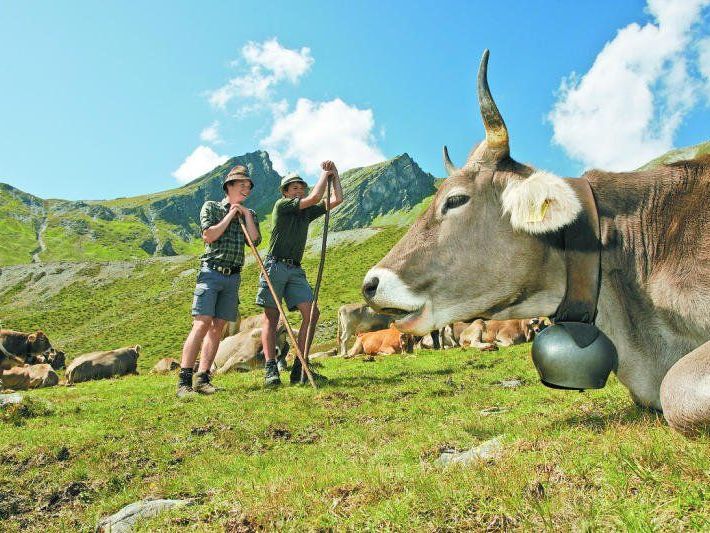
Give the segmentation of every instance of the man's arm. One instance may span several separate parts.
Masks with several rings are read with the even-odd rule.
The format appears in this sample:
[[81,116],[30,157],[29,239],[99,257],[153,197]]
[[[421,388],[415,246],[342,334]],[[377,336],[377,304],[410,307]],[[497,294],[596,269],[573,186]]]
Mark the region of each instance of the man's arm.
[[335,168],[333,179],[331,193],[329,200],[329,208],[332,209],[340,205],[343,201],[343,194],[342,187],[339,174]]
[[301,199],[299,203],[299,209],[303,210],[314,205],[318,204],[321,200],[326,188],[328,172],[323,171],[318,181],[311,191],[309,195]]
[[216,224],[209,227],[202,232],[202,237],[205,242],[209,244],[212,243],[220,238],[226,230],[234,217],[237,213],[238,204],[230,205],[230,209],[221,221]]
[[238,205],[238,209],[240,213],[244,220],[247,232],[255,247],[261,243],[261,236],[259,226],[251,210],[241,205]]

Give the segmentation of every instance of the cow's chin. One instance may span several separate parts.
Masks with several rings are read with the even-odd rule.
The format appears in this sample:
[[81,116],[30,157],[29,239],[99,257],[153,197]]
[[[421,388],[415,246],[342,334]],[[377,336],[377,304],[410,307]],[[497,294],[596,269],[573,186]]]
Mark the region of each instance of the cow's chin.
[[398,330],[404,333],[410,333],[416,335],[425,335],[434,329],[435,324],[433,318],[431,302],[428,299],[425,304],[417,310],[409,313],[396,319],[393,324]]

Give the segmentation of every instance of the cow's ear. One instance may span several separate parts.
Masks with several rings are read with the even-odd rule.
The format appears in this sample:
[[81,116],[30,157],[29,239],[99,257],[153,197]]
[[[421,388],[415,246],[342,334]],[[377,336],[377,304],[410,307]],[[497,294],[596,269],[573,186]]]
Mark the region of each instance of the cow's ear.
[[527,178],[519,180],[510,180],[506,185],[502,195],[503,212],[510,215],[511,226],[515,229],[530,233],[539,234],[555,231],[571,223],[582,209],[580,201],[571,186],[562,179],[550,173],[542,171],[536,171]]
[[136,345],[134,348],[134,350],[137,352],[135,353],[139,353],[141,349],[141,346],[140,345]]
[[37,338],[37,334],[29,334],[27,338],[28,343],[33,343],[35,342]]

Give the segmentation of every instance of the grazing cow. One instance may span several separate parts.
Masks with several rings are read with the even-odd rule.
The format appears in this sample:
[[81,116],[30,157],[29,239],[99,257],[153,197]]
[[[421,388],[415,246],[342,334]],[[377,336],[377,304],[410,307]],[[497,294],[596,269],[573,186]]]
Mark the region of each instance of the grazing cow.
[[364,304],[360,303],[343,304],[339,309],[338,314],[338,331],[337,335],[339,343],[339,355],[346,355],[346,344],[350,337],[358,333],[375,331],[388,328],[393,318],[386,315],[374,312],[371,308]]
[[151,371],[151,372],[161,374],[167,374],[171,372],[180,368],[180,363],[177,359],[171,358],[162,358],[155,364]]
[[103,379],[130,374],[137,374],[137,360],[140,354],[140,345],[129,347],[108,351],[94,352],[77,357],[69,365],[66,370],[67,383],[70,385],[91,380]]
[[578,291],[591,285],[592,279],[566,267],[575,249],[565,250],[566,230],[598,216],[599,237],[581,252],[600,252],[600,287],[595,324],[613,341],[618,355],[616,374],[638,405],[660,410],[673,428],[689,435],[710,428],[710,208],[710,160],[707,156],[632,172],[589,171],[579,179],[561,178],[513,160],[510,156],[508,131],[490,93],[486,75],[488,55],[485,51],[478,77],[479,101],[487,138],[472,151],[466,164],[458,170],[443,151],[448,174],[428,209],[378,264],[366,274],[362,291],[369,306],[393,314],[397,328],[420,335],[464,317],[476,316],[488,319],[507,319],[519,316],[553,316],[565,296],[568,280]]
[[17,366],[2,372],[0,378],[3,387],[7,389],[18,390],[24,390],[56,386],[59,382],[59,377],[50,364],[33,364],[35,365]]
[[405,352],[412,353],[414,346],[414,337],[410,334],[403,333],[394,328],[390,328],[382,330],[357,334],[357,339],[354,345],[345,357],[352,357],[359,354],[392,354]]
[[535,334],[534,326],[539,328],[540,318],[533,319],[489,320],[477,319],[462,332],[460,339],[461,346],[471,346],[484,350],[495,350],[499,346],[505,347],[532,341]]
[[0,329],[0,370],[8,369],[20,365],[28,364],[45,363],[53,350],[48,338],[41,330],[34,333],[24,333],[11,330]]
[[[225,339],[220,344],[211,370],[218,374],[222,374],[233,371],[247,371],[264,367],[265,361],[261,339],[261,328],[255,328],[249,331],[242,331]],[[285,360],[290,346],[287,341],[286,328],[282,326],[277,330],[276,343],[277,359]]]

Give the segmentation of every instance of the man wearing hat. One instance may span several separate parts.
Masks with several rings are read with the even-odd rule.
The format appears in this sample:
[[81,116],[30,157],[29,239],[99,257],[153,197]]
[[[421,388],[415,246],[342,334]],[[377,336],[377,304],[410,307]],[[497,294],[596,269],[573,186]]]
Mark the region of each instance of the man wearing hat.
[[[281,182],[280,188],[283,196],[275,203],[272,214],[272,230],[268,254],[265,263],[266,270],[279,299],[285,298],[289,311],[299,310],[302,316],[302,322],[299,330],[298,343],[301,352],[305,352],[306,338],[314,295],[301,266],[310,222],[326,213],[326,205],[321,201],[330,175],[333,179],[329,205],[330,210],[343,202],[342,189],[337,169],[332,161],[326,161],[321,164],[323,171],[317,183],[309,193],[307,183],[296,174],[287,175]],[[262,275],[255,302],[264,308],[262,332],[262,341],[265,358],[265,386],[271,387],[281,385],[278,367],[276,363],[275,337],[279,316],[278,309]],[[296,358],[291,373],[291,383],[301,382],[301,361]],[[317,307],[314,312],[311,333],[312,338],[319,315]]]
[[[254,185],[245,166],[239,165],[231,169],[223,181],[225,197],[222,201],[208,201],[203,204],[200,214],[202,237],[205,243],[205,251],[201,257],[201,266],[197,279],[192,308],[193,326],[184,344],[177,393],[178,398],[196,393],[213,394],[218,390],[210,383],[209,372],[218,347],[222,331],[227,321],[236,321],[241,268],[244,262],[244,250],[245,238],[237,217],[242,217],[249,236],[256,246],[261,240],[257,217],[254,211],[241,205],[250,194]],[[202,349],[198,371],[193,378],[193,367],[201,345]]]

